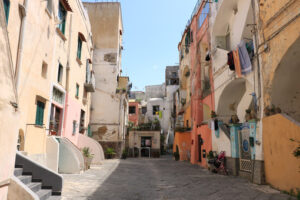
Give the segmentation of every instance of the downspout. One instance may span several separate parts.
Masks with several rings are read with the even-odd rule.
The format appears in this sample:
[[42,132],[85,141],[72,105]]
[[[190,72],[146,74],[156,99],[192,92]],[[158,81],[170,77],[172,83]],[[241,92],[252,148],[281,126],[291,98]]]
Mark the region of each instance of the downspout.
[[69,87],[69,82],[70,64],[70,55],[71,47],[72,29],[72,13],[70,16],[70,20],[69,37],[69,41],[68,47],[67,58],[66,75],[66,88],[65,101],[64,114],[63,129],[63,133],[65,133],[66,126],[67,120],[66,120],[68,112],[68,107],[69,107],[68,103]]
[[19,8],[21,11],[22,17],[21,24],[21,28],[19,36],[19,42],[17,55],[15,71],[15,82],[17,93],[18,95],[19,93],[19,81],[22,68],[23,51],[24,41],[24,35],[26,26],[27,16],[26,11],[27,13],[28,4],[28,0],[24,0],[24,5],[19,4]]
[[[257,98],[259,102],[259,114],[260,118],[259,123],[259,131],[261,136],[263,133],[263,125],[262,121],[264,105],[262,95],[262,85],[261,69],[259,57],[258,48],[259,48],[258,45],[258,22],[256,18],[255,5],[255,0],[251,0],[253,13],[253,19],[255,24],[257,24],[253,27],[255,27],[254,34],[255,44],[256,54],[256,58],[258,70],[257,75],[258,73],[258,98]],[[254,162],[252,165],[252,183],[254,180],[254,175],[255,165],[256,153],[255,151],[254,158]],[[264,160],[263,157],[263,141],[260,142],[261,148],[261,159]],[[255,144],[256,146],[256,142],[255,140]],[[262,141],[262,138],[261,139]]]

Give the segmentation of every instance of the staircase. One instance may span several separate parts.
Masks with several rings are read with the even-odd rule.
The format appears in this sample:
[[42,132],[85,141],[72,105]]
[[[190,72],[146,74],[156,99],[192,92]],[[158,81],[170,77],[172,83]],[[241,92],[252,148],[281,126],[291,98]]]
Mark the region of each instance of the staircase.
[[17,178],[34,193],[38,196],[40,200],[57,200],[61,199],[62,186],[63,182],[63,177],[55,172],[43,166],[23,155],[19,151],[16,154],[16,159],[14,173],[15,177]]
[[36,193],[40,200],[60,200],[61,198],[61,196],[56,196],[52,195],[52,190],[50,189],[44,188],[42,184],[42,180],[32,179],[32,175],[29,173],[23,173],[23,169],[22,166],[18,165],[17,164],[14,171],[14,175],[22,182],[31,190],[35,193]]

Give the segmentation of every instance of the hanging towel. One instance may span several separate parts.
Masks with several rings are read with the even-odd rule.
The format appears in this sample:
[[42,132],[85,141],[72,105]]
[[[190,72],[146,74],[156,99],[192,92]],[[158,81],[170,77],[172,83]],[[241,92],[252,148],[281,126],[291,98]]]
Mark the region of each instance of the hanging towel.
[[238,49],[240,61],[241,71],[243,75],[244,73],[244,75],[252,71],[252,66],[250,58],[248,52],[246,48],[245,43],[244,41],[240,41],[242,42],[238,45]]
[[235,51],[233,51],[234,62],[235,64],[235,69],[236,73],[239,78],[242,76],[240,62],[239,53],[238,49]]
[[231,71],[235,71],[235,67],[233,53],[232,51],[231,51],[227,54],[228,58],[227,64],[228,64]]
[[159,111],[159,119],[162,119],[162,111]]

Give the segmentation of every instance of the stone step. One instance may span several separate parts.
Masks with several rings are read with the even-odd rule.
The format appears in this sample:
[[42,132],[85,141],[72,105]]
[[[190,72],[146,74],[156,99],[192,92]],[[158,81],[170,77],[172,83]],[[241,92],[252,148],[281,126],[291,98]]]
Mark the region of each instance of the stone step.
[[42,184],[41,182],[32,182],[27,185],[33,192],[37,192],[37,191],[41,190]]
[[17,176],[15,177],[22,176],[23,170],[23,168],[15,168],[14,171],[14,175]]
[[21,181],[25,184],[28,185],[30,182],[31,184],[32,176],[23,175],[25,176],[21,175],[23,176],[18,176],[18,177],[20,180]]
[[52,190],[46,189],[42,189],[36,192],[36,193],[38,196],[40,200],[46,200],[51,196]]
[[61,196],[51,196],[46,200],[61,200]]

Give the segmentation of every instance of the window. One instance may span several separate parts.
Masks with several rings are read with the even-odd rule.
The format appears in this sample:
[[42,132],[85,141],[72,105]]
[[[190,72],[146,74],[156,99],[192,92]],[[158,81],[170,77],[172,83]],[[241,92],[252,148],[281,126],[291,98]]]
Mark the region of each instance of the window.
[[57,79],[58,83],[62,83],[63,73],[63,67],[60,63],[58,69],[58,75]]
[[76,134],[77,122],[75,119],[73,122],[73,129],[72,134],[75,135]]
[[36,121],[35,124],[41,126],[43,125],[44,111],[45,107],[45,103],[40,101],[37,101],[36,117]]
[[8,24],[9,15],[10,5],[10,0],[3,0],[4,8],[5,12],[6,22]]
[[82,135],[84,133],[84,129],[85,119],[85,111],[81,110],[80,121],[79,131]]
[[65,103],[64,102],[64,93],[59,90],[58,89],[54,87],[53,89],[52,96],[53,100],[58,103],[61,104]]
[[153,115],[157,115],[160,110],[159,107],[159,105],[155,105],[154,107],[153,105]]
[[202,28],[201,27],[203,24],[209,13],[209,3],[206,3],[204,7],[203,7],[198,20],[198,28]]
[[59,30],[64,34],[65,34],[65,28],[66,20],[67,12],[65,8],[64,7],[61,2],[59,2],[58,17],[60,21],[59,25],[58,26]]
[[77,54],[77,58],[80,59],[81,59],[82,44],[82,38],[81,40],[80,36],[78,36],[78,43]]
[[136,107],[134,106],[129,106],[129,114],[135,114],[136,112]]
[[86,83],[90,83],[90,77],[91,79],[90,75],[91,77],[90,66],[90,61],[88,58],[86,61]]
[[142,114],[146,114],[147,112],[147,107],[142,107]]
[[47,67],[48,67],[47,63],[43,62],[42,66],[42,70],[41,75],[43,78],[47,78]]
[[79,84],[76,84],[76,96],[78,99],[79,95]]

